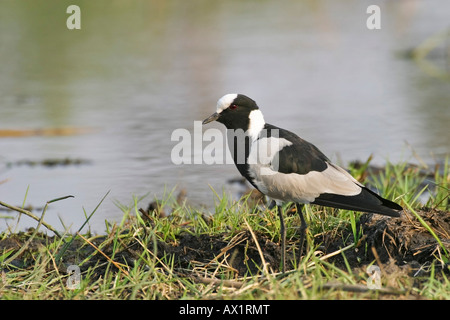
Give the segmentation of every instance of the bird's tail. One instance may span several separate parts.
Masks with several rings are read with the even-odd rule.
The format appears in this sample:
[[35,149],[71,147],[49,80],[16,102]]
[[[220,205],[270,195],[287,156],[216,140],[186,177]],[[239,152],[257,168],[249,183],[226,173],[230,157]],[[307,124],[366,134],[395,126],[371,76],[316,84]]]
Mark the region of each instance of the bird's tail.
[[382,214],[387,216],[396,217],[400,217],[400,212],[404,209],[399,205],[389,200],[383,198],[374,192],[364,187],[363,186],[361,193],[355,196],[346,196],[334,194],[323,194],[316,198],[313,204],[328,206],[340,209],[350,210]]

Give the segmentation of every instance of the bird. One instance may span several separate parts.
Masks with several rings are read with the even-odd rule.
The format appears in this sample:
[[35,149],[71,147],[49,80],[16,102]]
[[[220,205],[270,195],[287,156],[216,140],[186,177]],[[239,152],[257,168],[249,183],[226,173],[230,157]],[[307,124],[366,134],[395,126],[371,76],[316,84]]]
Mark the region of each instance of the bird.
[[283,217],[282,206],[287,203],[295,203],[301,220],[300,231],[299,252],[301,257],[307,224],[303,216],[303,208],[305,204],[310,204],[362,212],[375,213],[392,217],[399,217],[403,208],[396,203],[382,197],[362,184],[344,169],[335,164],[314,145],[288,130],[266,123],[263,115],[255,101],[243,94],[230,93],[225,95],[218,100],[215,112],[203,121],[203,125],[216,121],[226,126],[228,147],[238,170],[242,176],[246,178],[252,186],[272,200],[270,208],[276,207],[280,222],[281,258],[281,269],[284,274],[286,263],[286,230]]

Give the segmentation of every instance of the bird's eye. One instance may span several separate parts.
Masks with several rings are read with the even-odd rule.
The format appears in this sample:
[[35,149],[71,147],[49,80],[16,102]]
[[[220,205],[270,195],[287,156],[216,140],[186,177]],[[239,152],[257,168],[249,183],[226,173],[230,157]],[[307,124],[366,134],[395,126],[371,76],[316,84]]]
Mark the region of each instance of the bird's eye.
[[232,110],[234,110],[238,108],[238,106],[234,104],[232,106],[231,104],[229,108]]

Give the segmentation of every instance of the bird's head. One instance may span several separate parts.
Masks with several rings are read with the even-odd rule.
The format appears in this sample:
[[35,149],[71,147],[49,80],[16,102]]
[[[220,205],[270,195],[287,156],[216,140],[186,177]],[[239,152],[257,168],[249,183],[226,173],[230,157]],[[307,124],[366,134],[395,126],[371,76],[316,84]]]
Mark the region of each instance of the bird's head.
[[216,108],[216,112],[204,120],[203,125],[213,121],[217,121],[224,124],[229,129],[242,129],[245,131],[249,128],[252,117],[254,117],[258,112],[258,116],[263,118],[255,101],[245,95],[239,94],[227,94],[218,100]]

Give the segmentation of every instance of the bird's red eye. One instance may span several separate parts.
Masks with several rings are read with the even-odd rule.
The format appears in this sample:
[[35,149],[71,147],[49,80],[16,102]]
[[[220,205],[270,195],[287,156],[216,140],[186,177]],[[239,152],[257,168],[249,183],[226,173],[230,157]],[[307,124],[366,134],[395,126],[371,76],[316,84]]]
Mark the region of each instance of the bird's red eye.
[[238,108],[238,106],[234,104],[232,106],[231,104],[229,108],[232,110],[234,110]]

